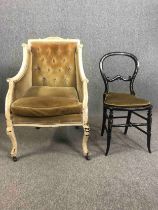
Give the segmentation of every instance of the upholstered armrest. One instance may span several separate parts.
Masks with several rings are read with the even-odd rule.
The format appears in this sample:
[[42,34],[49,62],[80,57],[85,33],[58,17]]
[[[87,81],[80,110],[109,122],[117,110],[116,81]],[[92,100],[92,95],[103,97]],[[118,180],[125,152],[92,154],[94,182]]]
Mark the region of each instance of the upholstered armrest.
[[83,45],[80,44],[77,49],[76,55],[77,59],[76,58],[77,62],[77,67],[79,71],[80,80],[82,81],[82,82],[86,80],[88,82],[89,82],[85,75],[83,67],[82,56],[82,49]]
[[26,44],[24,44],[22,45],[23,49],[23,61],[20,69],[17,75],[11,78],[7,78],[7,82],[8,82],[12,81],[16,83],[17,82],[21,80],[23,78],[29,67],[30,61],[30,50],[28,49],[28,45]]
[[77,86],[77,90],[79,97],[80,102],[82,102],[83,106],[83,116],[84,116],[83,118],[84,124],[87,124],[88,120],[88,85],[87,85],[89,81],[88,80],[85,75],[83,67],[82,58],[82,45],[79,45],[76,52],[76,76]]
[[[23,61],[20,69],[17,75],[11,78],[8,78],[7,81],[9,84],[8,93],[7,91],[5,106],[6,113],[10,114],[10,106],[14,99],[19,97],[23,96],[28,89],[29,89],[32,84],[31,76],[31,72],[29,72],[31,69],[32,58],[30,50],[28,49],[28,45],[24,44],[23,45]],[[7,119],[7,116],[6,117]]]
[[89,82],[85,75],[83,67],[82,56],[82,45],[79,44],[77,48],[75,60],[76,60],[76,75],[77,89],[79,96],[80,101],[85,105],[87,104],[88,100],[85,99],[87,94],[87,99],[88,97],[87,83]]

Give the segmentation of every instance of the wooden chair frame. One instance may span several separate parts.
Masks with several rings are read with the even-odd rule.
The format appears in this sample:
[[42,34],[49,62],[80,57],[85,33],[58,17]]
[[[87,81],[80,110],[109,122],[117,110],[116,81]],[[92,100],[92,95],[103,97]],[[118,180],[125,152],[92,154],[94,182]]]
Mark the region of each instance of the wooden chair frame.
[[20,122],[22,123],[17,122],[11,112],[11,105],[13,101],[14,97],[15,86],[25,75],[28,70],[32,57],[31,49],[31,45],[30,44],[32,40],[28,40],[28,44],[22,44],[23,48],[23,61],[20,69],[17,75],[11,78],[7,79],[7,81],[9,84],[9,88],[6,97],[5,105],[5,109],[6,125],[7,125],[6,132],[9,137],[11,141],[12,145],[11,153],[10,154],[13,159],[13,161],[17,161],[17,142],[14,131],[14,127],[17,126],[31,126],[39,128],[42,127],[50,127],[71,126],[82,126],[84,131],[83,139],[82,144],[83,153],[84,157],[88,160],[90,159],[89,154],[87,143],[88,143],[89,133],[90,127],[89,129],[88,116],[88,87],[87,89],[88,80],[85,75],[83,67],[82,58],[82,44],[80,44],[80,40],[76,39],[65,39],[58,37],[50,37],[43,39],[37,39],[32,41],[37,42],[44,42],[48,43],[61,42],[65,43],[66,42],[73,42],[77,43],[77,47],[75,55],[75,57],[78,61],[79,76],[82,84],[82,90],[83,98],[82,105],[83,103],[82,114],[82,120],[80,121],[75,122],[71,123],[69,122],[65,123],[45,124],[41,123],[37,123],[37,121],[31,124],[30,123]]
[[[107,133],[107,146],[105,154],[107,157],[110,147],[112,128],[115,127],[125,127],[124,134],[128,134],[127,133],[129,127],[133,127],[137,129],[147,135],[147,147],[150,154],[151,152],[150,144],[151,142],[151,133],[152,113],[152,105],[145,106],[139,107],[131,107],[133,108],[126,107],[122,107],[107,105],[104,103],[106,99],[105,98],[109,91],[109,83],[113,82],[117,80],[121,80],[125,82],[130,82],[129,86],[130,92],[131,95],[135,95],[135,93],[133,87],[134,81],[139,69],[139,64],[138,60],[135,55],[125,52],[110,52],[112,53],[105,54],[101,59],[99,63],[100,72],[104,82],[105,86],[105,90],[103,96],[103,119],[102,123],[101,136],[103,136],[104,132],[105,129]],[[125,78],[120,75],[118,75],[112,78],[107,77],[103,70],[103,63],[105,59],[111,56],[116,56],[118,55],[130,57],[134,62],[135,63],[135,67],[133,75],[128,77],[129,78]],[[132,113],[141,118],[147,121],[147,123],[135,123],[131,122],[131,117]],[[127,111],[129,115],[125,116],[113,116],[113,111]],[[126,118],[126,123],[124,124],[113,124],[113,119],[117,119],[115,118]],[[141,114],[137,113],[139,111],[147,111],[147,117],[142,116]],[[139,128],[143,126],[147,126],[147,131],[146,131],[141,128]],[[108,121],[107,126],[106,124],[106,120]],[[107,112],[109,109],[109,115]]]

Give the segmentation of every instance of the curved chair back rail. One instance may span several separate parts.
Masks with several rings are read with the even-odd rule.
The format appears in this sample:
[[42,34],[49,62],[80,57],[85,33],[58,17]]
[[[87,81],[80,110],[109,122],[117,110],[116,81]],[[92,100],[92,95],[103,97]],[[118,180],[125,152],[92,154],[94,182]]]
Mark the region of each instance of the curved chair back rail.
[[[138,72],[139,67],[139,63],[137,57],[134,55],[130,53],[124,52],[112,52],[105,54],[101,59],[99,63],[100,72],[104,82],[105,86],[105,93],[108,93],[109,89],[109,85],[108,84],[109,82],[113,82],[117,80],[121,80],[126,82],[130,82],[129,89],[130,87],[130,92],[132,95],[136,95],[135,94],[133,87],[134,81],[136,76]],[[108,57],[114,56],[118,56],[117,55],[125,56],[129,57],[134,61],[135,67],[134,71],[132,76],[130,76],[127,78],[122,77],[121,75],[117,75],[112,78],[107,77],[105,73],[104,74],[103,63]]]

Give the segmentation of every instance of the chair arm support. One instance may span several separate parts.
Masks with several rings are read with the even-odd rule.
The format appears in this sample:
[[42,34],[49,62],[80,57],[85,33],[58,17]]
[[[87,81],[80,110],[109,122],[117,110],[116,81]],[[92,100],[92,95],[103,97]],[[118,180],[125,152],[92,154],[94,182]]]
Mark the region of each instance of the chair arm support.
[[88,83],[89,81],[85,75],[83,68],[80,68],[79,73],[81,81],[84,83],[84,82]]
[[88,80],[85,75],[83,67],[82,56],[82,45],[80,44],[78,44],[75,56],[76,56],[76,60],[77,76],[77,89],[79,96],[80,102],[82,103],[83,113],[83,124],[84,126],[88,125],[88,89],[87,85],[89,81]]
[[23,49],[23,59],[21,67],[19,71],[16,76],[15,76],[11,78],[7,78],[6,82],[7,81],[8,82],[13,81],[15,83],[21,80],[24,76],[28,69],[30,60],[30,53],[31,53],[29,49],[27,44],[24,44],[22,45]]
[[[7,125],[7,127],[11,127],[12,125],[11,112],[10,108],[13,101],[16,96],[16,87],[21,81],[24,77],[30,66],[31,58],[31,53],[29,49],[27,44],[23,44],[23,59],[21,67],[19,71],[16,76],[12,77],[13,78],[8,78],[7,81],[9,84],[9,86],[5,101],[5,114]],[[26,88],[21,88],[20,90],[21,92],[25,91]]]
[[14,95],[14,90],[15,84],[13,80],[9,80],[9,86],[5,101],[5,116],[7,125],[7,129],[8,128],[12,127],[11,115],[10,108],[13,101]]
[[87,80],[83,80],[83,87],[82,85],[83,89],[82,88],[83,92],[83,103],[82,101],[83,107],[83,124],[86,125],[88,124],[88,85],[86,84],[88,84]]
[[83,83],[85,80],[88,82],[90,81],[86,78],[83,67],[82,54],[82,49],[83,45],[80,44],[77,49],[77,53],[76,51],[77,55],[78,66],[79,74],[80,78]]
[[83,107],[85,107],[85,109],[88,105],[88,85],[86,84],[88,84],[87,80],[83,80]]

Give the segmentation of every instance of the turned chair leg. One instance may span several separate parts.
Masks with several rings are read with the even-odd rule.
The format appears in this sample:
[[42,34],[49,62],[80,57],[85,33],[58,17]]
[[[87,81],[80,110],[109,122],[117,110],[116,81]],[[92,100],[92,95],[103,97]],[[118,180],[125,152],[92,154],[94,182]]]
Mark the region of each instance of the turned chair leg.
[[90,129],[88,125],[84,126],[83,125],[84,131],[82,144],[83,154],[86,159],[86,160],[90,160],[90,157],[87,144],[88,144],[89,134]]
[[110,111],[108,121],[107,137],[107,146],[105,156],[107,156],[110,148],[111,136],[112,129],[113,119],[113,110],[110,109]]
[[103,106],[103,119],[102,123],[101,136],[103,136],[105,128],[106,123],[106,119],[107,109],[106,110]]
[[152,117],[152,108],[149,108],[148,112],[147,113],[147,147],[150,154],[151,152],[151,146],[150,148],[151,142],[151,131]]
[[128,111],[128,114],[125,128],[124,133],[125,134],[127,134],[128,128],[130,126],[128,126],[130,122],[132,112],[130,111]]
[[17,143],[14,131],[14,128],[12,127],[7,127],[6,132],[9,137],[11,141],[12,145],[11,153],[10,154],[14,162],[17,161]]

